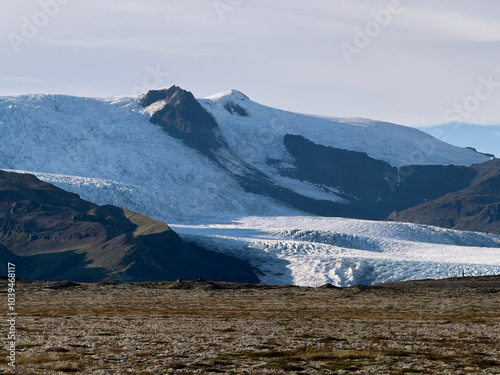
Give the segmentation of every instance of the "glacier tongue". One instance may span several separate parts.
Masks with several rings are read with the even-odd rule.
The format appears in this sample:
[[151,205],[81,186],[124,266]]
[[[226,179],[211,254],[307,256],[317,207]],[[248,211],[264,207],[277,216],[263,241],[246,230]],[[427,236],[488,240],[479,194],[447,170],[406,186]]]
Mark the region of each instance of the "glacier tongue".
[[318,286],[329,283],[339,286],[346,286],[431,278],[500,274],[500,236],[482,233],[457,231],[412,224],[379,222],[349,219],[308,217],[248,217],[223,224],[201,225],[170,225],[184,239],[194,241],[210,249],[245,259],[262,272],[260,277],[262,282],[273,284],[294,284],[306,286]]

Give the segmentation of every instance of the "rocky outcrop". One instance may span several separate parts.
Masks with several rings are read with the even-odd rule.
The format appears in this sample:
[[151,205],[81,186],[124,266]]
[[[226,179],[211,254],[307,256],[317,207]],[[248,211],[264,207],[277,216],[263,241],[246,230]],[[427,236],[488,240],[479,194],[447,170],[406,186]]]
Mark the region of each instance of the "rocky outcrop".
[[393,167],[385,162],[371,158],[366,153],[351,151],[318,145],[298,135],[285,135],[284,143],[289,153],[294,157],[295,161],[291,177],[334,188],[340,190],[340,195],[351,201],[348,205],[337,205],[327,216],[339,216],[354,217],[364,219],[384,219],[395,210],[403,210],[440,197],[450,192],[462,189],[468,186],[478,172],[471,168],[458,166],[408,166],[400,168]]
[[389,220],[426,224],[462,230],[488,232],[500,234],[500,159],[496,159],[489,162],[471,166],[477,174],[468,187],[459,191],[452,192],[432,201],[424,203],[400,212],[395,212],[390,215]]
[[214,157],[212,152],[222,147],[222,143],[217,139],[217,124],[213,117],[206,111],[203,108],[191,93],[176,86],[162,90],[151,90],[145,96],[142,101],[142,105],[147,107],[155,103],[159,103],[159,109],[151,115],[150,121],[161,126],[163,130],[173,137],[180,139],[188,146],[198,150],[207,156],[213,159]]

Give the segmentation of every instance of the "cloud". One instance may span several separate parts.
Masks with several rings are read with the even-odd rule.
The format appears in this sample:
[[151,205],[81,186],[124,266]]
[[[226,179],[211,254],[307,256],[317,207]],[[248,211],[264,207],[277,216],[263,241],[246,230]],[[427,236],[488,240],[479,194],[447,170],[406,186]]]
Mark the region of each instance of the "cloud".
[[407,15],[404,21],[405,26],[440,34],[470,41],[483,42],[500,41],[500,25],[499,23],[453,11],[414,7],[406,11]]
[[[373,13],[387,10],[388,0],[357,1],[349,0],[316,0],[304,6],[303,0],[273,0],[221,1],[235,6],[220,19],[211,0],[170,1],[150,0],[143,2],[136,0],[88,0],[71,2],[16,55],[6,38],[0,39],[0,51],[3,57],[0,81],[0,95],[31,92],[60,93],[90,96],[107,96],[125,94],[140,83],[147,67],[160,67],[171,74],[171,84],[179,84],[200,97],[233,88],[241,90],[257,101],[279,108],[330,116],[374,118],[408,125],[439,124],[445,110],[474,92],[478,76],[498,75],[500,27],[495,18],[500,10],[500,2],[456,0],[400,0],[405,11],[393,16],[390,23],[351,64],[347,64],[338,45],[342,42],[354,43],[356,27],[362,28],[373,19]],[[0,33],[21,32],[23,16],[31,19],[40,8],[38,0],[11,3],[0,16]],[[498,123],[500,113],[495,99],[481,105],[481,109],[469,120],[478,123]]]
[[111,47],[115,48],[120,47],[128,47],[128,48],[146,43],[152,42],[154,38],[148,37],[134,37],[132,38],[114,38],[92,39],[47,39],[42,41],[42,43],[50,46],[63,47],[73,47],[93,49],[94,48],[107,48]]
[[0,82],[21,83],[44,83],[45,81],[41,79],[31,77],[19,76],[0,76]]

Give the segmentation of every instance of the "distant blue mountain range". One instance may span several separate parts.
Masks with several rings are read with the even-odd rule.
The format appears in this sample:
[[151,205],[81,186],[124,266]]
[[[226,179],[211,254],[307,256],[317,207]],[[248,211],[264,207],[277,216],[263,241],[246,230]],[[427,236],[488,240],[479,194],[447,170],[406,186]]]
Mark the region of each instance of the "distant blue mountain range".
[[475,125],[463,123],[452,123],[438,126],[419,128],[420,130],[432,135],[437,138],[445,142],[462,147],[473,147],[479,152],[492,154],[500,158],[500,125],[485,126],[481,125]]

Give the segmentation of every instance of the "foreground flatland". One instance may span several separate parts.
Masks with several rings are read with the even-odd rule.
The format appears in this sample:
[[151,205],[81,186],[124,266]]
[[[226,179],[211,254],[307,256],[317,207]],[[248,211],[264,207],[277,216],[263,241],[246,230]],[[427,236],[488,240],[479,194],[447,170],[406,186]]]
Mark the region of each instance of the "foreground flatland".
[[[8,368],[5,350],[0,358],[0,373],[39,374],[207,374],[212,373],[237,374],[500,374],[500,276],[433,281],[428,280],[376,286],[359,286],[347,288],[324,287],[312,288],[205,282],[201,281],[116,284],[110,283],[77,284],[68,282],[36,282],[18,281],[17,286],[17,373]],[[6,280],[0,280],[2,306],[6,306]]]

